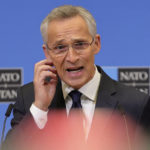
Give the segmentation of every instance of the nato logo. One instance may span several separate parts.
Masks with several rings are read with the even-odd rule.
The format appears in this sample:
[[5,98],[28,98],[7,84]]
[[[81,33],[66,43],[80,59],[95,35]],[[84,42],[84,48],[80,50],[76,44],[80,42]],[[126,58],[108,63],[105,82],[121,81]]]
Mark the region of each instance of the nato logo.
[[22,69],[18,69],[19,68],[15,69],[0,69],[0,101],[2,102],[6,102],[15,101],[15,100],[17,97],[17,90],[22,84]]
[[150,82],[149,77],[149,68],[118,68],[118,81],[120,81],[120,82],[125,84],[129,86],[132,86],[140,90],[141,91],[146,93],[149,94],[149,86]]

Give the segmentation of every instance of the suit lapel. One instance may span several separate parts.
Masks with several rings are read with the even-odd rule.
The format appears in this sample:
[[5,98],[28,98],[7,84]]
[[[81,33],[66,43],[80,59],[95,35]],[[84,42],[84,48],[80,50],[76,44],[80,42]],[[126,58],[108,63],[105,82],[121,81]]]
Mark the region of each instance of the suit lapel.
[[96,105],[96,108],[104,108],[113,109],[113,111],[116,107],[118,102],[116,98],[115,99],[115,95],[117,91],[116,92],[114,81],[108,76],[106,74],[100,67],[97,67],[99,72],[101,73],[101,79],[99,88],[98,93]]
[[[101,128],[101,124],[104,124],[102,125],[109,123],[110,120],[112,116],[116,109],[118,109],[118,101],[115,96],[115,95],[117,92],[116,90],[114,81],[108,76],[107,75],[100,67],[97,67],[99,72],[101,73],[101,78],[100,85],[98,90],[98,94],[96,104],[96,108],[94,113],[93,120],[91,126],[91,127],[88,138],[89,142],[90,140],[90,136],[91,138],[94,132],[95,134],[95,127],[103,130],[103,128]],[[109,109],[108,113],[107,114],[101,114],[101,112],[103,113],[103,111],[101,111],[101,109],[105,109],[104,110]],[[103,119],[103,115],[106,115],[104,120],[98,117],[102,117]],[[99,109],[101,107],[100,111],[98,111]]]
[[63,95],[61,81],[62,80],[58,79],[58,83],[56,88],[56,92],[53,100],[50,106],[49,107],[49,108],[54,109],[65,109],[65,101]]

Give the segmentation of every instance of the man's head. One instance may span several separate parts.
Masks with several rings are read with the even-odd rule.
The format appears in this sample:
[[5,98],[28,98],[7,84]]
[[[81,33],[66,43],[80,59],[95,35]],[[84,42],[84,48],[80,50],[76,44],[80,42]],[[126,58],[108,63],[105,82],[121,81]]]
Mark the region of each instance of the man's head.
[[100,36],[96,32],[96,24],[94,19],[88,11],[81,7],[77,7],[69,5],[65,5],[67,6],[62,6],[54,9],[44,20],[41,25],[41,30],[44,42],[43,47],[46,58],[53,63],[56,68],[58,74],[61,79],[67,84],[72,87],[76,89],[80,88],[90,80],[91,80],[95,72],[94,59],[94,55],[98,53],[100,49]]
[[83,18],[87,25],[90,33],[93,38],[95,36],[97,32],[96,28],[96,24],[95,20],[89,11],[81,7],[77,6],[67,5],[63,5],[65,6],[56,7],[58,8],[53,9],[43,21],[40,28],[42,35],[44,43],[45,42],[47,42],[47,35],[48,37],[47,32],[48,24],[54,20],[58,20],[63,19],[71,18],[75,16],[81,16]]

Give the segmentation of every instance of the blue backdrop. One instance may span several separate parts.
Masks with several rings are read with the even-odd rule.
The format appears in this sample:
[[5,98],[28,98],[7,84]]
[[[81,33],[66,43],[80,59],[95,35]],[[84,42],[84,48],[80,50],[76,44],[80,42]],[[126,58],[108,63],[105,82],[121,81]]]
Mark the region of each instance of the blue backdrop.
[[[33,80],[33,76],[34,64],[44,58],[42,47],[42,39],[40,33],[40,26],[41,22],[46,15],[55,7],[65,4],[81,5],[90,11],[95,17],[97,24],[98,33],[101,35],[101,43],[102,47],[100,53],[96,57],[96,64],[103,66],[149,66],[150,64],[150,0],[6,0],[0,0],[0,52],[1,50],[0,59],[0,68],[9,68],[22,67],[24,71],[24,78],[23,83],[29,82]],[[7,104],[1,103],[0,108],[4,112]],[[0,114],[0,119],[2,119],[3,113]],[[1,134],[1,123],[0,125],[0,136]]]

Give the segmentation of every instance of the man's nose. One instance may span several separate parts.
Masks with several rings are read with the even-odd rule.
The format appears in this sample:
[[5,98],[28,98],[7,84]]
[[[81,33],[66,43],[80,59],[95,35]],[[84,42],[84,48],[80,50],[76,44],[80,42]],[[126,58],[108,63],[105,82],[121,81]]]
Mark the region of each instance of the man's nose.
[[70,46],[68,50],[67,57],[66,55],[66,59],[68,62],[75,63],[77,60],[78,62],[79,57],[78,53],[75,51],[77,50],[75,50]]

